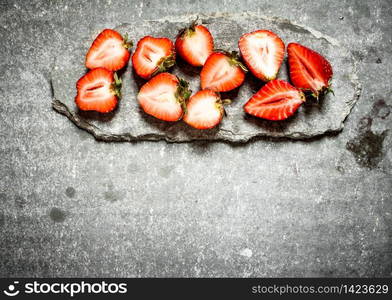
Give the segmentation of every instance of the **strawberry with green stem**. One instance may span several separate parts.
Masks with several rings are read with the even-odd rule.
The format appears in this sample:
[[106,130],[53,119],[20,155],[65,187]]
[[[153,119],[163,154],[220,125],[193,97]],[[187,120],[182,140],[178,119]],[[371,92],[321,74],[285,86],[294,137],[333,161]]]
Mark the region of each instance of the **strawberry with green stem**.
[[138,101],[144,112],[156,118],[166,121],[178,121],[183,115],[186,110],[186,103],[191,93],[188,82],[170,73],[160,73],[151,79],[141,87],[137,97]]
[[147,36],[140,39],[138,43],[135,51],[132,58],[133,67],[137,75],[145,79],[149,79],[159,73],[167,71],[170,68],[175,64],[175,55],[174,46],[171,40],[167,38],[156,38],[151,36]]
[[88,69],[104,68],[110,71],[116,71],[121,69],[126,66],[129,60],[130,56],[129,50],[132,46],[132,42],[128,40],[127,34],[123,37],[120,33],[111,29],[105,29],[99,34],[92,44],[90,48],[87,53],[86,58],[85,64]]
[[176,51],[181,57],[185,61],[193,66],[199,67],[203,66],[208,57],[212,54],[214,47],[214,43],[213,38],[209,30],[205,26],[197,24],[197,18],[190,26],[181,30],[177,36],[175,44]]
[[242,85],[245,79],[245,74],[247,71],[246,67],[240,62],[237,52],[228,52],[220,50],[216,50],[216,52],[212,53],[208,58],[205,63],[202,69],[200,74],[201,82],[201,89],[207,89],[212,90],[218,92],[226,92],[234,89]]
[[305,96],[302,91],[294,87],[284,80],[275,79],[269,82],[265,85],[255,94],[251,98],[244,106],[245,113],[264,119],[278,121],[287,119],[295,113],[303,102],[305,102]]
[[96,111],[102,113],[107,113],[113,111],[117,104],[118,100],[121,96],[121,88],[122,82],[120,78],[118,78],[117,74],[110,71],[104,68],[97,68],[90,71],[85,75],[79,79],[76,85],[77,89],[77,94],[75,98],[75,103],[80,110],[87,111]]
[[190,98],[187,104],[187,111],[183,119],[187,124],[196,129],[209,129],[213,128],[218,125],[221,121],[225,113],[224,104],[231,102],[228,99],[222,100],[218,92],[215,92],[211,90],[206,89],[199,91]]
[[333,74],[331,64],[320,54],[311,49],[297,43],[290,43],[287,48],[290,79],[295,86],[300,89],[311,94],[314,98],[318,99],[320,95],[330,92],[334,93],[331,88],[331,82]]
[[263,81],[267,82],[276,78],[283,61],[285,48],[283,41],[274,32],[267,30],[258,30],[253,32],[244,34],[240,39],[238,43],[242,57],[245,63],[254,76],[255,76]]

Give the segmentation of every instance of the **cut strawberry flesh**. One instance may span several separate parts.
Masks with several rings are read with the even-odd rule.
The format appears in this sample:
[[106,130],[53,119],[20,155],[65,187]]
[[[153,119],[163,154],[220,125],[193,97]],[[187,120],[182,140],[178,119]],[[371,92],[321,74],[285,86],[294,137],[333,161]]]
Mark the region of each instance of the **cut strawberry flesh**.
[[187,47],[192,48],[192,50],[196,58],[200,64],[201,65],[203,65],[212,51],[211,51],[205,48],[209,47],[207,46],[208,40],[207,42],[206,37],[201,34],[199,34],[199,30],[200,29],[196,28],[196,33],[188,38],[187,38],[185,42],[187,45]]
[[314,66],[312,65],[306,60],[299,56],[294,52],[293,55],[297,60],[298,65],[297,69],[294,69],[292,73],[292,77],[295,78],[297,72],[301,74],[299,75],[304,77],[305,82],[307,82],[310,89],[314,91],[322,90],[327,84],[326,82],[319,78],[321,78],[321,77],[314,68]]
[[229,91],[240,86],[243,82],[245,78],[245,73],[240,67],[232,65],[229,57],[222,53],[216,52],[211,55],[207,60],[200,74],[201,78],[201,85],[202,89],[209,89],[215,91],[224,92]]
[[223,114],[223,107],[221,101],[219,97],[215,92],[208,90],[202,90],[197,93],[191,97],[187,105],[187,113],[184,117],[184,121],[191,126],[198,129],[209,129],[214,127],[219,124],[222,118]]
[[167,121],[176,121],[181,118],[183,112],[181,106],[176,97],[176,93],[179,81],[174,75],[167,73],[161,73],[154,77],[141,88],[138,97],[139,103],[145,112],[157,118]]
[[219,118],[220,116],[220,112],[217,108],[216,104],[217,98],[214,96],[208,96],[210,97],[205,97],[205,98],[190,106],[190,110],[192,110],[192,115],[195,120],[199,120],[206,123],[210,123],[210,120],[215,120]]
[[123,38],[118,32],[110,29],[106,29],[100,33],[94,41],[89,50],[86,56],[86,67],[90,69],[100,68],[101,67],[106,69],[110,71],[115,71],[120,69],[124,67],[127,63],[129,59],[130,55],[129,51],[126,49],[131,45],[125,42]]
[[247,113],[262,118],[272,120],[282,120],[286,119],[295,113],[295,112],[305,100],[303,93],[283,80],[272,80],[263,87],[245,104],[244,108]]
[[232,68],[230,65],[227,60],[223,59],[218,61],[217,60],[215,67],[215,72],[211,72],[210,75],[211,76],[206,77],[210,80],[209,81],[214,83],[214,85],[219,85],[219,83],[223,80],[225,80],[230,73]]
[[100,101],[107,98],[108,94],[110,94],[110,90],[108,87],[108,85],[97,83],[97,86],[95,86],[85,89],[87,90],[82,91],[82,94],[85,101]]
[[100,48],[96,53],[92,55],[92,59],[106,61],[112,60],[119,56],[123,55],[123,46],[122,44],[123,42],[116,39],[108,39],[101,44]]
[[192,65],[197,66],[203,66],[205,62],[209,56],[213,51],[213,39],[210,33],[207,28],[201,25],[198,25],[194,27],[193,31],[188,30],[183,33],[183,35],[178,37],[176,41],[176,49],[183,59]]
[[299,88],[312,91],[317,98],[319,93],[329,87],[329,82],[333,74],[331,66],[326,59],[316,52],[299,44],[293,43],[288,44],[288,57],[290,72],[290,78],[294,85]]
[[155,45],[151,42],[147,42],[142,45],[140,51],[143,53],[142,57],[144,60],[144,62],[147,66],[151,68],[155,68],[158,64],[159,61],[164,57],[165,57],[166,53],[163,49]]
[[272,77],[276,74],[275,59],[275,54],[270,55],[270,53],[276,53],[275,45],[272,41],[264,37],[259,38],[258,36],[252,36],[248,39],[249,45],[249,52],[251,56],[260,58],[253,61],[255,68],[262,70],[265,74],[266,77]]
[[246,64],[255,76],[265,81],[271,80],[275,78],[283,61],[284,53],[284,45],[280,38],[275,34],[266,30],[259,30],[242,36],[239,41],[239,48]]
[[77,95],[75,101],[80,110],[92,110],[104,113],[110,111],[114,109],[117,103],[117,98],[112,88],[112,85],[114,80],[113,73],[102,68],[98,68],[90,71],[77,82]]
[[147,79],[158,69],[164,60],[174,54],[173,47],[173,43],[169,39],[165,38],[156,38],[148,36],[141,39],[138,43],[137,48],[132,58],[133,66],[137,74],[141,77]]

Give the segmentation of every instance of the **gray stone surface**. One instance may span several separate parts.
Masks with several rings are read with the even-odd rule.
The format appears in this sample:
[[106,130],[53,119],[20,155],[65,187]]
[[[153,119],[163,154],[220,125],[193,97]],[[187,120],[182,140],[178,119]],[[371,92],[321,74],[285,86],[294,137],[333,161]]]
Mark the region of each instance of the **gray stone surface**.
[[[218,127],[210,130],[196,130],[182,122],[165,122],[149,116],[141,110],[136,99],[140,86],[146,82],[134,73],[131,61],[122,73],[123,84],[122,91],[122,98],[117,109],[113,112],[105,115],[88,112],[79,112],[74,102],[75,92],[75,83],[86,71],[84,64],[85,56],[92,40],[84,40],[73,44],[74,48],[65,51],[57,57],[51,74],[51,80],[54,96],[53,108],[66,116],[80,128],[92,133],[97,140],[113,141],[167,140],[173,142],[180,142],[196,140],[219,140],[233,142],[246,142],[252,139],[265,136],[295,138],[309,138],[329,132],[341,131],[343,123],[361,93],[357,72],[357,63],[351,53],[332,38],[313,29],[302,26],[281,18],[261,16],[255,13],[199,15],[200,21],[206,24],[214,37],[216,48],[231,51],[238,51],[238,41],[242,34],[259,29],[268,29],[278,34],[287,44],[294,41],[305,45],[325,55],[335,69],[332,83],[334,94],[327,94],[319,103],[309,98],[292,118],[279,122],[268,121],[246,115],[243,110],[243,105],[262,87],[262,82],[249,73],[245,82],[240,88],[228,93],[222,93],[222,99],[230,98],[233,102],[225,107],[227,115]],[[183,17],[174,17],[159,20],[135,22],[118,26],[116,30],[133,38],[135,42],[147,35],[168,37],[174,40],[178,31],[196,19],[196,15],[187,15]],[[190,88],[195,92],[200,89],[199,68],[192,67],[178,59],[177,64],[171,71],[178,76],[187,80],[190,84]],[[282,65],[278,78],[289,80],[286,60]]]
[[[93,1],[56,1],[0,2],[0,100],[0,276],[392,276],[391,132],[391,52],[392,14],[390,1],[281,1],[226,1],[215,2],[209,1]],[[50,74],[56,58],[83,41],[89,41],[104,28],[129,23],[193,14],[234,13],[247,10],[258,14],[290,19],[333,37],[344,47],[351,50],[358,61],[359,79],[363,86],[362,94],[346,121],[344,130],[340,134],[300,141],[266,138],[243,145],[213,142],[173,143],[160,142],[114,143],[99,142],[54,111],[51,106]]]

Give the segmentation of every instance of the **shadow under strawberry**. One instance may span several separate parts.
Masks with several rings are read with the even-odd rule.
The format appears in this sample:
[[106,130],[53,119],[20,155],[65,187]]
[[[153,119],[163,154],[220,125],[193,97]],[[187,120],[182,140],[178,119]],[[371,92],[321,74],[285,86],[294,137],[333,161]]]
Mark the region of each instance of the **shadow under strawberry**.
[[260,127],[267,131],[272,132],[278,132],[285,131],[292,123],[296,118],[297,117],[297,113],[285,120],[277,121],[273,121],[260,118],[244,113],[244,120]]
[[197,137],[201,140],[203,140],[203,138],[206,140],[208,140],[212,138],[217,135],[220,129],[220,124],[219,124],[213,128],[209,129],[204,129],[202,130],[193,128],[183,122],[181,125],[181,128],[178,129],[180,129],[189,137]]
[[[247,72],[243,86],[247,86],[254,95],[256,93],[267,83],[262,81],[256,77],[250,72]],[[246,100],[248,100],[247,98]]]
[[207,153],[212,146],[214,144],[210,142],[205,140],[206,141],[193,141],[190,145],[192,153],[193,153],[196,155],[202,156],[205,155],[206,151]]
[[318,99],[312,96],[305,92],[306,100],[302,105],[304,114],[308,115],[314,113],[319,112],[323,113],[326,109],[324,103],[326,101],[328,101],[328,94],[324,93],[319,95]]
[[110,122],[114,117],[118,109],[118,105],[119,106],[118,104],[115,109],[112,111],[108,113],[102,113],[94,111],[83,111],[79,109],[78,108],[76,112],[79,117],[87,121],[97,121],[105,123],[106,122]]
[[161,131],[166,134],[169,138],[184,134],[191,139],[197,137],[201,139],[205,138],[205,140],[211,139],[218,134],[219,130],[220,124],[215,127],[211,129],[207,129],[203,130],[195,129],[188,125],[183,121],[181,119],[175,122],[169,122],[158,119],[145,113],[141,107],[139,107],[139,112],[144,122],[148,123],[148,124],[156,129]]
[[142,119],[144,122],[150,124],[148,125],[163,132],[166,132],[168,129],[169,128],[173,126],[176,126],[179,121],[173,122],[164,121],[154,117],[144,112],[144,111],[139,104],[139,108],[138,113],[141,115]]
[[138,90],[140,90],[140,88],[149,80],[146,80],[137,75],[137,74],[134,68],[131,67],[132,71],[130,72],[131,74],[132,79],[132,83],[136,83]]
[[176,68],[180,71],[178,72],[180,72],[187,76],[192,78],[197,77],[199,76],[201,71],[201,67],[198,67],[192,66],[186,62],[180,57],[177,57],[176,60],[176,65],[173,67]]

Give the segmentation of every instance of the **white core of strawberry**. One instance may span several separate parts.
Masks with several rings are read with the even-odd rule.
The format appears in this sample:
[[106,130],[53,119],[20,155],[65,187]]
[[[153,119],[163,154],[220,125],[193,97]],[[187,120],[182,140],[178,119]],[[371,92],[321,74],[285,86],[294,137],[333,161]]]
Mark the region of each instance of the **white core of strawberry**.
[[191,104],[188,108],[188,119],[192,121],[197,121],[202,123],[207,122],[205,123],[215,122],[221,118],[221,112],[218,108],[216,102],[217,102],[217,98],[213,96],[205,96],[207,97],[200,98],[196,101]]
[[140,58],[144,61],[144,63],[147,65],[153,68],[157,66],[159,61],[165,56],[165,52],[161,49],[163,48],[157,46],[153,43],[151,43],[147,41],[142,44],[141,49],[141,53],[145,54]]
[[105,61],[106,60],[110,60],[117,57],[121,57],[123,54],[124,49],[123,44],[123,42],[117,39],[106,39],[99,48],[99,51],[98,51],[94,53],[92,58],[95,60]]
[[100,80],[96,81],[95,81],[85,85],[81,91],[79,92],[83,95],[84,102],[95,102],[106,101],[107,98],[112,96],[111,89],[110,91],[111,82],[103,79]]
[[[219,86],[220,82],[227,80],[227,76],[231,73],[233,67],[230,64],[227,59],[220,59],[215,66],[214,70],[216,70],[216,72],[211,73],[208,79],[208,82],[205,88],[212,88],[215,86]],[[210,83],[213,83],[213,86],[210,86]]]
[[320,91],[324,89],[325,87],[325,86],[324,82],[321,81],[317,79],[313,79],[312,84],[311,84],[313,88],[314,91]]
[[289,91],[277,92],[277,93],[272,90],[272,93],[270,97],[267,97],[263,99],[263,104],[274,103],[276,103],[282,100],[283,99],[291,100],[298,99],[299,97],[298,91]]
[[197,57],[200,63],[200,64],[204,65],[204,64],[207,59],[209,55],[208,51],[205,50],[206,46],[208,42],[203,34],[197,34],[197,31],[196,33],[191,35],[187,37],[185,41],[186,45],[187,48],[192,49],[192,53]]
[[250,57],[254,58],[253,64],[255,65],[257,69],[262,70],[266,77],[274,77],[277,71],[276,68],[276,55],[278,50],[275,44],[274,39],[263,33],[257,33],[259,34],[254,34],[247,37],[248,49]]
[[165,114],[169,115],[174,114],[181,113],[182,109],[180,104],[175,97],[175,92],[178,86],[168,84],[160,83],[162,84],[156,85],[152,88],[148,88],[143,90],[137,97],[140,104],[146,112],[154,116]]
[[157,104],[162,103],[177,103],[176,99],[175,94],[176,87],[173,87],[173,85],[164,84],[160,84],[153,89],[148,90],[148,91],[143,93],[141,97],[149,99],[149,101],[156,102]]

